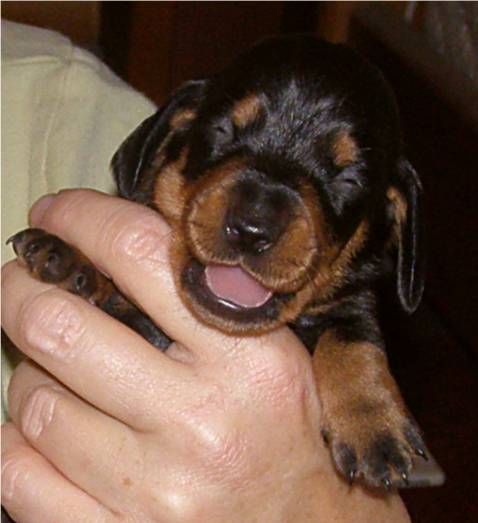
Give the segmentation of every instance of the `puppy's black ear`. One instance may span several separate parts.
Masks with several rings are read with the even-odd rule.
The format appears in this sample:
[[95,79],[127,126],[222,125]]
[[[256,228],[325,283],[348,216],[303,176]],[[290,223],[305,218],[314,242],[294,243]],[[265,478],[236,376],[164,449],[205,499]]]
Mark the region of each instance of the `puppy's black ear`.
[[414,312],[420,303],[423,294],[425,275],[425,247],[422,193],[422,187],[419,177],[407,159],[401,158],[398,165],[398,177],[393,185],[389,188],[387,193],[394,221],[394,235],[398,250],[397,277],[397,291],[400,302],[404,310],[408,313]]
[[207,80],[199,80],[185,83],[176,90],[162,108],[141,123],[124,141],[114,155],[111,164],[119,195],[127,199],[148,203],[148,183],[142,183],[161,145],[170,132],[191,120],[194,116],[193,112],[200,102],[207,84]]

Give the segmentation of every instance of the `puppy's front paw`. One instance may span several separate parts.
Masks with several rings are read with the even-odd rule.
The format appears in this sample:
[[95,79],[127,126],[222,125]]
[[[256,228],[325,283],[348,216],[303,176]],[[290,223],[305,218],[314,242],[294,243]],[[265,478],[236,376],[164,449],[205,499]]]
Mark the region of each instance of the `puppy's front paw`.
[[378,487],[390,490],[392,486],[407,485],[415,455],[426,459],[425,446],[418,427],[395,405],[383,405],[364,398],[347,407],[343,407],[334,412],[330,412],[322,429],[323,439],[329,447],[336,467],[351,484],[356,480],[370,487]]
[[153,345],[163,351],[167,349],[171,343],[171,339],[161,331],[149,317],[136,307],[116,289],[112,281],[107,278],[79,251],[59,238],[41,229],[31,228],[22,231],[11,237],[7,242],[12,244],[20,262],[26,265],[31,274],[37,279],[41,281],[54,284],[58,287],[80,296],[92,304],[97,306],[138,333]]
[[32,275],[41,281],[54,284],[71,292],[79,295],[98,305],[98,300],[104,295],[106,291],[110,292],[110,282],[77,250],[59,238],[41,229],[30,228],[19,232],[10,238],[6,243],[12,243],[15,252],[21,262],[25,264]]

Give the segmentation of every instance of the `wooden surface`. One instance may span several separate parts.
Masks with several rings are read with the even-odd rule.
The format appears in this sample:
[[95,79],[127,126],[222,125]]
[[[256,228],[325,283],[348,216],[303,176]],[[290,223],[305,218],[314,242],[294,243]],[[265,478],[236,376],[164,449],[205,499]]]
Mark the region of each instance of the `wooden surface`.
[[100,23],[100,2],[94,1],[49,1],[45,2],[35,1],[4,1],[1,6],[2,18],[25,24],[32,25],[54,30],[66,35],[79,45],[87,47],[94,47],[98,42]]
[[130,45],[127,60],[127,79],[133,86],[145,93],[158,103],[164,100],[170,91],[186,80],[207,77],[223,66],[235,55],[262,37],[279,32],[281,27],[284,2],[133,2],[131,8]]

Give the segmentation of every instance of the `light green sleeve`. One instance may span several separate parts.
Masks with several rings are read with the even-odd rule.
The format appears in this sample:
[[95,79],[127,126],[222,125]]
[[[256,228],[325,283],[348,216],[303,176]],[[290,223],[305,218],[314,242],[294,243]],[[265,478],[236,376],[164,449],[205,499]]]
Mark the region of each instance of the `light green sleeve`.
[[[115,190],[109,168],[110,160],[120,143],[138,124],[155,110],[154,104],[125,84],[93,55],[72,45],[68,39],[54,32],[14,23],[2,21],[2,148],[1,161],[2,193],[2,264],[14,257],[11,247],[5,245],[6,238],[26,227],[29,207],[41,196],[64,188],[87,187],[110,192]],[[13,366],[11,358],[2,353],[2,421],[5,415],[5,392]]]

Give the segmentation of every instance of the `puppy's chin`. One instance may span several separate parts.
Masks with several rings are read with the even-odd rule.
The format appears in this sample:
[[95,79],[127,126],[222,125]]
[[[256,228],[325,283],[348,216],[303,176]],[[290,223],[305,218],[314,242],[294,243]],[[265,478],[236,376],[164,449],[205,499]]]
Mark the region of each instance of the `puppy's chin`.
[[[276,328],[285,322],[282,318],[282,311],[295,294],[289,293],[276,293],[266,290],[262,293],[258,290],[252,289],[253,298],[247,298],[239,292],[238,298],[234,300],[234,292],[215,293],[208,276],[208,268],[195,258],[189,258],[184,265],[179,277],[179,284],[183,300],[191,311],[202,321],[227,333],[249,335],[260,334]],[[247,276],[243,276],[243,281],[237,283],[247,284]],[[253,287],[254,283],[248,283]]]

